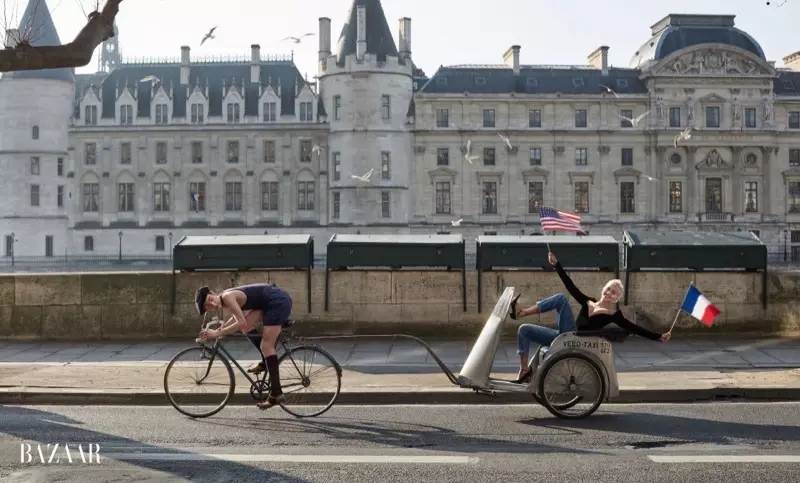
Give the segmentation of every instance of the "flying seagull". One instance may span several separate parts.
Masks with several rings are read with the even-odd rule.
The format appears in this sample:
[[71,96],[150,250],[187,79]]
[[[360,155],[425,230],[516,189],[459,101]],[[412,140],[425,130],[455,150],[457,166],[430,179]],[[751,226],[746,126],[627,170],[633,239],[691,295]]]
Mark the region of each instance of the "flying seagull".
[[350,178],[358,180],[365,183],[370,181],[371,176],[373,175],[374,169],[370,169],[368,172],[361,176],[353,175],[352,174]]
[[644,119],[651,111],[649,110],[644,113],[633,119],[620,115],[619,117],[622,119],[627,120],[631,123],[633,127],[636,127],[640,121]]
[[451,220],[451,224],[453,227],[457,227],[460,226],[463,219],[458,219],[460,220],[452,221]]
[[216,31],[217,26],[214,26],[203,38],[201,42],[202,46],[207,40],[215,38],[214,33],[215,29]]
[[513,150],[515,148],[514,147],[511,143],[509,138],[499,133],[496,135],[502,139],[508,148],[509,149]]
[[600,86],[604,88],[607,92],[612,94],[616,97],[619,98],[619,95],[609,87],[601,84]]
[[693,128],[691,127],[687,127],[684,131],[677,135],[674,139],[674,147],[677,148],[678,146],[679,141],[683,140],[687,140],[691,139]]
[[302,39],[308,36],[313,36],[316,34],[312,33],[307,33],[299,37],[289,36],[281,40],[291,40],[295,43],[297,44],[301,43]]
[[312,148],[312,153],[316,154],[318,156],[322,155],[321,154],[321,147],[318,145],[314,145]]
[[468,140],[467,143],[466,148],[466,152],[464,158],[471,164],[478,159],[479,159],[479,156],[471,154],[471,140]]
[[152,83],[160,82],[160,79],[153,75],[149,75],[139,80],[140,84],[141,83],[153,82]]

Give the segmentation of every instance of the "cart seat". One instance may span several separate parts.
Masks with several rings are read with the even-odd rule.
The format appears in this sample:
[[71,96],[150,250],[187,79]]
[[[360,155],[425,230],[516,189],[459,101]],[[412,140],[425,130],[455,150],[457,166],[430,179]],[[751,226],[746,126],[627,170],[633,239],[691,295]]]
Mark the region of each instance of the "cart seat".
[[623,329],[608,328],[610,329],[590,330],[579,330],[574,334],[579,337],[600,337],[612,342],[622,342],[631,334],[627,331]]

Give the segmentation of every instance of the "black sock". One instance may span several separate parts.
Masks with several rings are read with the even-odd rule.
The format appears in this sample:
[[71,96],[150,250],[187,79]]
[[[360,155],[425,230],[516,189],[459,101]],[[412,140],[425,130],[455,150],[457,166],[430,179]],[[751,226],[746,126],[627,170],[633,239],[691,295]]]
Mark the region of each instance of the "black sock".
[[271,395],[276,396],[282,394],[282,390],[280,382],[279,373],[279,368],[278,359],[277,355],[274,354],[266,358],[266,363],[269,374],[270,384],[270,391]]

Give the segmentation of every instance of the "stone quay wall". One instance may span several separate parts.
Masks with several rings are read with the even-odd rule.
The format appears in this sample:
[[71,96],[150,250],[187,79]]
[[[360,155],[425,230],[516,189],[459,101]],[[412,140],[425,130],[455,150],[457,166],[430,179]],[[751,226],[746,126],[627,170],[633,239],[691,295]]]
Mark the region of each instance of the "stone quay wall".
[[[24,274],[0,276],[0,339],[59,340],[132,340],[195,337],[202,323],[193,306],[194,291],[203,284],[218,290],[245,283],[270,282],[286,290],[294,300],[293,318],[297,319],[296,333],[322,335],[373,333],[402,333],[432,337],[476,337],[505,287],[511,286],[523,294],[520,303],[526,307],[549,295],[566,291],[554,272],[528,271],[482,272],[481,313],[477,309],[477,272],[466,273],[467,309],[463,308],[461,272],[352,270],[329,272],[329,311],[325,311],[325,271],[311,271],[311,312],[308,308],[307,271],[177,272],[159,272]],[[722,311],[713,327],[706,327],[683,312],[680,316],[675,334],[750,333],[761,335],[796,335],[800,330],[800,272],[772,272],[767,279],[768,308],[763,307],[762,273],[673,273],[631,272],[628,305],[620,306],[629,319],[652,330],[665,331],[671,326],[690,281]],[[574,281],[585,293],[596,296],[612,274],[597,272],[570,272]],[[524,321],[555,327],[555,313],[527,317]],[[519,323],[508,318],[506,328],[508,335],[514,334]],[[175,301],[172,305],[174,281]]]

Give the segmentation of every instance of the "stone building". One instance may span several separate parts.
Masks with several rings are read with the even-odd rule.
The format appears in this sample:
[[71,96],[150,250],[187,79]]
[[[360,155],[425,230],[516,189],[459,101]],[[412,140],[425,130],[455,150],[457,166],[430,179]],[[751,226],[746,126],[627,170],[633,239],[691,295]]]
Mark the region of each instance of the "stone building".
[[[587,65],[530,65],[522,62],[522,47],[514,45],[505,52],[502,64],[442,66],[428,78],[412,61],[410,18],[402,18],[396,43],[379,0],[354,0],[336,46],[332,45],[331,20],[319,19],[319,68],[315,82],[303,78],[291,58],[267,57],[253,44],[249,60],[199,59],[184,46],[178,61],[122,61],[118,36],[104,44],[97,75],[74,75],[69,70],[13,73],[0,80],[0,165],[4,192],[13,197],[2,209],[5,254],[43,256],[161,252],[184,234],[311,233],[321,251],[332,232],[411,233],[458,232],[470,237],[484,233],[514,234],[539,232],[538,208],[541,204],[579,213],[588,232],[619,237],[623,228],[754,231],[775,251],[786,249],[800,258],[800,191],[800,53],[785,56],[783,69],[767,58],[756,40],[734,26],[733,15],[669,15],[652,26],[650,35],[625,68],[609,66],[606,45],[589,54]],[[25,13],[44,25],[50,43],[59,39],[47,10],[29,8]],[[686,128],[692,128],[691,138],[675,140]]]

